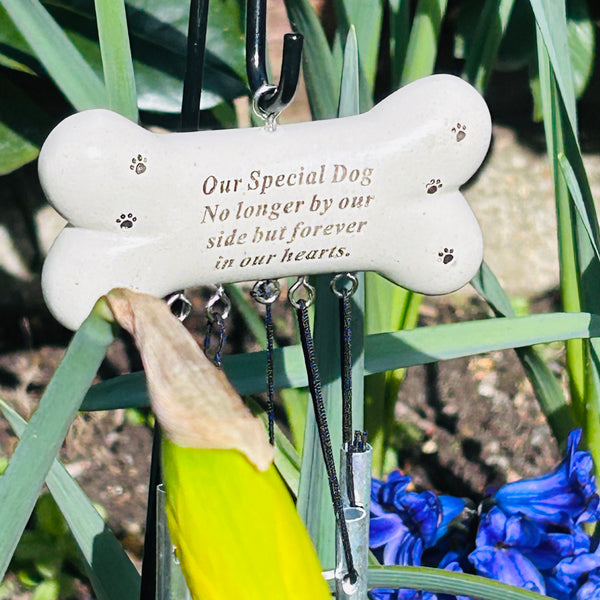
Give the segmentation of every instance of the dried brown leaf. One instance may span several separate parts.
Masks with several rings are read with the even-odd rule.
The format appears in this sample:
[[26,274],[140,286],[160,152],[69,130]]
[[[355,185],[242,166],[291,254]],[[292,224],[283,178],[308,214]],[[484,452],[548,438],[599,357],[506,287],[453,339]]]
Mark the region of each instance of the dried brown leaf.
[[173,316],[164,302],[152,296],[135,292],[124,288],[111,290],[105,299],[120,326],[131,334],[141,354],[153,409],[164,432],[171,441],[180,446],[213,449],[237,449],[261,470],[266,470],[273,460],[273,450],[267,441],[261,421],[252,415],[224,374],[205,356],[184,326]]

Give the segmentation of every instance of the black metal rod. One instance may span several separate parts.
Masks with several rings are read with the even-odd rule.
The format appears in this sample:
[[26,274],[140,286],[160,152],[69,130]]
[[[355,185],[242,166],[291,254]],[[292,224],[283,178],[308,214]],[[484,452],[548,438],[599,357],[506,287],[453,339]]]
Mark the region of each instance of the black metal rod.
[[[300,72],[303,41],[303,36],[298,33],[287,33],[284,38],[281,73],[278,85],[261,95],[257,100],[258,108],[266,115],[279,114],[292,100],[297,88]],[[273,85],[268,81],[266,65],[266,0],[247,0],[246,53],[247,74],[250,88],[253,96],[261,87]]]
[[189,21],[186,69],[184,80],[181,116],[181,131],[195,131],[199,129],[200,109],[200,104],[203,79],[209,0],[191,0]]
[[161,434],[159,424],[156,421],[153,434],[152,453],[149,482],[146,524],[143,555],[140,594],[140,600],[155,598],[156,594],[157,550],[156,546],[157,532],[157,486],[162,482],[161,463]]

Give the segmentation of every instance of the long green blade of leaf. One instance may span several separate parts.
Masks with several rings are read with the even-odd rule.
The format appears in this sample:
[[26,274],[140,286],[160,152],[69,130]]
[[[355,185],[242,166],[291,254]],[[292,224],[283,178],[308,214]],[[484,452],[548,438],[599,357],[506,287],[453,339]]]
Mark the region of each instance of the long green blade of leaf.
[[344,59],[338,111],[338,117],[344,117],[359,114],[360,110],[359,104],[359,71],[358,44],[355,27],[351,26],[348,32],[344,52]]
[[[419,328],[412,330],[370,335],[365,338],[365,374],[369,375],[390,370],[489,352],[571,339],[584,339],[600,336],[600,316],[587,313],[549,313],[522,317],[489,319]],[[115,378],[92,387],[86,396],[81,410],[99,410],[147,405],[144,373],[136,373]],[[241,395],[266,392],[266,383],[264,375],[265,352],[227,356],[224,361],[226,374]],[[306,387],[307,383],[302,351],[298,345],[275,350],[275,388],[280,389],[290,387]]]
[[432,592],[477,598],[484,600],[540,600],[547,599],[547,597],[525,589],[507,585],[494,580],[478,576],[425,567],[383,567],[369,569],[369,587],[422,589]]
[[[558,156],[565,152],[564,135],[569,129],[564,122],[570,119],[563,117],[564,112],[561,108],[561,96],[557,89],[556,77],[539,26],[536,33],[539,75],[544,126],[548,154],[552,167],[557,218],[561,297],[564,310],[574,312],[584,310],[584,306],[579,276],[580,262],[576,248],[577,244],[577,227],[566,182],[562,176],[558,162]],[[585,385],[586,352],[583,342],[579,340],[569,340],[566,345],[567,359],[567,367],[572,406],[577,420],[581,421],[585,411],[584,389]]]
[[[87,572],[98,600],[129,600],[140,597],[140,577],[131,561],[90,500],[61,463],[55,458],[46,479],[46,484],[65,518],[78,545],[84,560]],[[21,438],[28,424],[9,406],[0,399],[0,409],[17,435]]]
[[581,190],[574,171],[569,161],[563,152],[558,154],[558,161],[561,172],[566,182],[574,204],[584,227],[597,259],[600,260],[600,251],[598,245],[598,228],[597,223],[592,223],[590,216],[586,207]]
[[105,81],[108,97],[108,107],[135,122],[138,122],[138,113],[136,89],[128,31],[124,0],[95,0],[96,16]]
[[577,122],[575,102],[575,92],[573,82],[573,76],[571,68],[565,7],[565,3],[552,0],[529,0],[534,13],[538,29],[546,49],[562,96],[564,100],[569,121],[573,130],[577,132]]
[[402,84],[404,85],[422,77],[429,75],[433,72],[438,48],[438,40],[447,5],[447,0],[419,0],[412,26],[402,76]]
[[390,63],[391,85],[392,89],[397,89],[400,85],[402,72],[404,67],[410,32],[410,0],[389,0],[389,25],[390,47]]
[[[383,4],[381,0],[373,0],[369,3],[362,0],[338,0],[337,4],[338,24],[338,32],[343,36],[348,32],[350,27],[354,26],[356,30],[357,46],[359,50],[359,56],[361,68],[365,81],[367,94],[371,98],[374,88],[377,68],[383,11]],[[344,25],[344,29],[340,30],[340,25]],[[342,13],[344,19],[339,19]]]
[[60,27],[38,0],[0,0],[2,4],[21,33],[36,54],[38,59],[44,66],[50,76],[74,107],[79,110],[101,107],[106,107],[108,102],[105,88],[91,68]]
[[288,16],[293,28],[304,35],[303,58],[303,74],[313,118],[318,119],[332,118],[336,116],[339,94],[340,79],[335,69],[332,55],[325,34],[317,16],[308,0],[285,0]]
[[483,92],[493,68],[501,40],[508,24],[515,0],[486,0],[469,49],[462,75],[481,92]]
[[4,473],[0,478],[0,563],[0,581],[4,576],[8,565],[33,509],[38,495],[50,468],[91,384],[108,346],[113,340],[112,326],[102,315],[98,304],[73,338],[61,363],[47,388]]

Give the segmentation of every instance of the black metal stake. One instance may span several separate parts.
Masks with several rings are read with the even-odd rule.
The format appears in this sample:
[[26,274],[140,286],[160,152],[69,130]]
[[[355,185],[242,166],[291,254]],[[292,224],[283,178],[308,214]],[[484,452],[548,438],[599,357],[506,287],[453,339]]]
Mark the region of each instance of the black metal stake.
[[266,65],[266,0],[247,0],[246,38],[246,60],[248,81],[253,98],[260,91],[260,95],[256,99],[256,107],[265,119],[272,115],[277,116],[292,100],[296,90],[299,78],[303,43],[303,36],[298,33],[289,33],[284,36],[284,41],[281,72],[278,85],[271,84],[268,80]]
[[207,27],[209,0],[191,0],[188,33],[187,58],[183,90],[181,117],[181,131],[197,131],[199,127],[201,93],[202,89],[205,51]]

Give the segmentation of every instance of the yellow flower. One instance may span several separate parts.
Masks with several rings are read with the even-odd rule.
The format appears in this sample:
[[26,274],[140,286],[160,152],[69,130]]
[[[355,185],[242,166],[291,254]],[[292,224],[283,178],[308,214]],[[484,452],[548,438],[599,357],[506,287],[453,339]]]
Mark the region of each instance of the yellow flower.
[[106,300],[117,322],[133,335],[143,360],[153,409],[164,432],[163,465],[169,527],[188,586],[195,600],[325,600],[330,598],[315,551],[287,490],[272,463],[273,454],[260,421],[253,417],[224,375],[203,354],[187,331],[159,299],[118,288],[107,295]]

